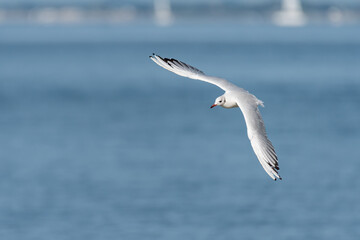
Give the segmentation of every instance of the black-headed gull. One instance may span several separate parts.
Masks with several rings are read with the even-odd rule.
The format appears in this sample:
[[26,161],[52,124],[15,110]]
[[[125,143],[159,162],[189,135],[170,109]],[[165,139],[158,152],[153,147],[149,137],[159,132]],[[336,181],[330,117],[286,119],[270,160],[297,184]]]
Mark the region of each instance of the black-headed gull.
[[247,91],[222,78],[205,75],[202,71],[183,62],[173,59],[163,58],[154,54],[149,58],[160,66],[176,74],[193,79],[204,81],[215,85],[224,90],[226,92],[221,96],[215,99],[215,103],[210,107],[220,106],[227,108],[239,107],[241,110],[244,116],[247,128],[247,133],[254,151],[263,168],[264,168],[267,173],[273,180],[282,179],[279,175],[277,169],[279,171],[277,155],[271,142],[267,137],[264,123],[258,108],[259,105],[264,106],[262,101],[258,99]]

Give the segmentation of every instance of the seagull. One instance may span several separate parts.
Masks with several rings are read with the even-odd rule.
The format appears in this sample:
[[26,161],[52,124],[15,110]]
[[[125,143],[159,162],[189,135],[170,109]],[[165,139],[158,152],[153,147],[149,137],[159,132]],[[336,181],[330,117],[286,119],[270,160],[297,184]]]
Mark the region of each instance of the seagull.
[[153,53],[150,59],[160,66],[178,75],[185,77],[210,83],[215,85],[225,91],[225,93],[217,98],[214,103],[210,108],[217,106],[220,106],[224,108],[232,108],[239,107],[243,114],[247,128],[247,134],[253,149],[259,161],[266,172],[273,180],[283,180],[278,173],[279,168],[277,155],[271,142],[268,138],[266,132],[263,120],[259,111],[258,106],[264,107],[263,102],[247,91],[222,78],[207,75],[200,70],[181,61],[171,58],[163,58]]

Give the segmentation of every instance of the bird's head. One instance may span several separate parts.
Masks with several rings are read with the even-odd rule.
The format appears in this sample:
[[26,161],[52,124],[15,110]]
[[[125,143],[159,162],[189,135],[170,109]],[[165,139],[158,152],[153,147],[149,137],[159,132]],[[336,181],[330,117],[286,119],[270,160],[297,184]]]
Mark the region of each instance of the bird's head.
[[214,103],[210,108],[212,108],[216,106],[221,106],[225,104],[226,100],[224,95],[221,96],[217,98],[216,99]]

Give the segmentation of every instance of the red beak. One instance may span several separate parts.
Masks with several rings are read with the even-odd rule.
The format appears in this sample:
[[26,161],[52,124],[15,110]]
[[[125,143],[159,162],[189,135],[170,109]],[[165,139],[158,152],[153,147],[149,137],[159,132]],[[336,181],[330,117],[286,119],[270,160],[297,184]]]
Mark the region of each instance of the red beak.
[[217,106],[217,104],[213,104],[210,108],[212,108],[216,106]]

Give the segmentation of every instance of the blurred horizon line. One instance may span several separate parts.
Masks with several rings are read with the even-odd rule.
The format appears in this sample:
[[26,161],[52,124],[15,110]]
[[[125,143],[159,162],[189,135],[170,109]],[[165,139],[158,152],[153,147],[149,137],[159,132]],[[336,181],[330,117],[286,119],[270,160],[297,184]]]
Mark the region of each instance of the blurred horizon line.
[[[295,23],[294,25],[303,25],[307,23],[330,23],[334,25],[360,23],[360,4],[352,4],[339,6],[329,3],[306,3],[302,4],[297,0],[290,0],[281,2],[257,4],[233,3],[223,3],[217,2],[189,4],[183,3],[175,3],[170,5],[170,1],[163,0],[145,3],[122,4],[116,3],[86,4],[34,4],[29,3],[23,4],[4,4],[0,5],[0,24],[9,23],[19,23],[26,22],[42,24],[61,23],[72,24],[76,23],[97,22],[122,23],[153,19],[153,20],[161,25],[169,25],[177,20],[226,19],[233,19],[245,22],[265,22],[270,21],[278,25],[286,25],[287,22]],[[299,8],[294,11],[291,9],[284,9],[284,2],[289,2]],[[156,12],[156,9],[161,9],[159,2],[164,4],[167,12],[160,10],[160,14]],[[294,22],[292,17],[298,18],[299,16],[303,19]],[[283,18],[282,22],[278,22],[279,14]],[[161,16],[168,16],[162,20]]]

